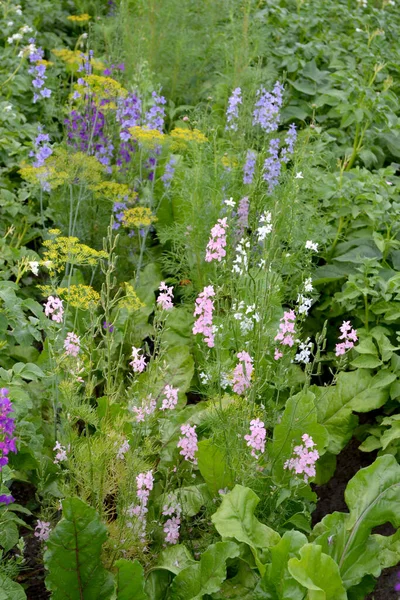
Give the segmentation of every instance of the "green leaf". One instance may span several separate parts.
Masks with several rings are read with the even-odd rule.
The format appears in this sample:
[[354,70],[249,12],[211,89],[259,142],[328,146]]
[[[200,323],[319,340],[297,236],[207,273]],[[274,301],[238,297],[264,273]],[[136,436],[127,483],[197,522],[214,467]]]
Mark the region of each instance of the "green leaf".
[[0,522],[0,545],[6,553],[13,548],[18,542],[19,538],[19,533],[18,528],[16,524],[13,520],[9,520],[5,522]]
[[221,505],[212,516],[212,521],[218,532],[224,538],[233,538],[240,542],[248,544],[254,551],[257,556],[257,550],[270,548],[279,542],[280,538],[279,534],[259,521],[254,514],[256,508],[259,502],[258,496],[250,489],[237,484],[233,490],[224,496]]
[[376,345],[374,344],[372,336],[364,338],[355,346],[354,350],[358,353],[361,354],[369,354],[374,356],[378,356],[378,351]]
[[[371,535],[372,529],[389,521],[397,530],[400,524],[400,466],[392,455],[385,455],[376,459],[374,463],[368,467],[360,470],[349,482],[345,492],[345,499],[350,513],[342,513],[336,512],[325,517],[315,526],[312,538],[316,544],[320,545],[323,551],[331,556],[339,566],[342,579],[346,588],[358,585],[366,575],[379,576],[384,565],[385,556],[380,545],[380,541],[376,535]],[[400,553],[397,547],[397,539],[393,537],[392,541],[396,543],[391,550],[397,553],[397,560],[400,561]]]
[[323,552],[320,546],[312,544],[305,544],[300,551],[300,559],[294,558],[290,559],[288,563],[288,568],[291,575],[302,585],[308,590],[308,594],[307,598],[310,600],[347,600],[347,595],[340,576],[338,566],[332,558]]
[[388,399],[390,385],[397,376],[384,370],[373,377],[367,369],[359,369],[348,373],[343,372],[338,375],[336,385],[328,388],[324,387],[311,386],[311,390],[315,395],[315,400],[318,416],[318,420],[327,430],[329,437],[329,441],[327,450],[333,454],[338,454],[349,441],[357,424],[357,418],[353,415],[353,411],[362,412],[368,412],[376,408],[380,408]]
[[169,571],[176,575],[182,570],[195,562],[186,546],[182,544],[178,544],[176,545],[167,547],[166,549],[162,551],[157,564],[153,569],[160,569]]
[[197,457],[199,470],[212,494],[216,496],[220,489],[230,488],[233,486],[234,478],[233,474],[227,463],[224,451],[219,447],[215,445],[211,439],[208,439],[200,441],[198,445]]
[[257,588],[267,593],[266,597],[275,600],[281,598],[290,598],[290,600],[303,600],[304,596],[304,590],[294,578],[290,574],[288,568],[288,563],[289,559],[298,556],[299,550],[307,543],[307,539],[305,535],[297,531],[287,531],[279,542],[270,549],[271,561],[267,566],[261,582]]
[[77,498],[68,498],[63,501],[63,517],[51,534],[47,542],[47,549],[44,556],[45,565],[49,572],[46,578],[46,586],[52,593],[52,600],[108,600],[112,593],[114,586],[112,575],[105,570],[100,559],[102,547],[107,538],[107,529],[101,522],[95,510]]
[[301,79],[302,80],[298,80],[294,81],[288,80],[289,82],[296,90],[301,92],[307,95],[315,95],[317,90],[317,87],[315,83]]
[[288,400],[280,423],[275,427],[271,453],[273,460],[273,472],[275,480],[279,482],[284,478],[290,477],[290,473],[284,468],[284,464],[292,455],[294,445],[301,443],[301,436],[306,433],[312,437],[320,454],[322,454],[328,440],[327,432],[323,426],[317,422],[317,410],[315,406],[315,395],[309,391],[297,394]]
[[117,587],[117,596],[116,600],[148,600],[148,597],[144,590],[145,581],[143,568],[137,560],[133,561],[134,562],[124,559],[119,559],[115,564],[117,571],[116,577]]
[[13,581],[6,575],[0,572],[0,600],[27,600],[27,597],[22,586],[17,583]]
[[383,364],[381,360],[377,357],[373,356],[369,354],[365,354],[358,357],[350,363],[353,367],[362,368],[373,369]]
[[233,542],[225,541],[227,542],[218,542],[208,547],[201,557],[200,561],[182,570],[173,580],[170,591],[170,600],[202,600],[205,594],[211,594],[218,591],[226,577],[226,559],[239,556],[240,552],[238,545]]

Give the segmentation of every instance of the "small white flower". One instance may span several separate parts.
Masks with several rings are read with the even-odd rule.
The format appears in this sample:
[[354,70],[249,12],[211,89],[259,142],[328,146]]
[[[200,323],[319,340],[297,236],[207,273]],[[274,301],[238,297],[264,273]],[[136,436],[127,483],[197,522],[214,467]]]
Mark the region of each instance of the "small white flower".
[[312,282],[312,278],[310,277],[311,278],[307,278],[304,283],[304,291],[307,292],[312,292],[314,288],[313,287]]
[[230,198],[230,199],[224,201],[224,202],[226,205],[231,207],[235,207],[236,203],[233,199],[234,198]]
[[386,184],[390,186],[393,185],[393,182],[389,181],[386,181]]
[[318,252],[318,243],[314,243],[313,241],[309,240],[307,240],[305,246],[306,249],[316,251],[314,252]]
[[20,32],[23,34],[28,33],[33,31],[33,29],[27,25],[24,25],[24,26],[20,28]]
[[304,178],[302,172],[300,171],[301,172],[297,172],[295,178],[296,179],[302,179]]
[[3,109],[5,112],[9,112],[12,111],[12,107],[13,108],[11,104],[8,104],[4,106]]
[[7,24],[8,27],[11,27],[15,24],[14,23],[13,21],[9,21]]
[[37,261],[30,261],[29,264],[29,266],[32,272],[35,276],[38,276],[39,272],[39,262]]

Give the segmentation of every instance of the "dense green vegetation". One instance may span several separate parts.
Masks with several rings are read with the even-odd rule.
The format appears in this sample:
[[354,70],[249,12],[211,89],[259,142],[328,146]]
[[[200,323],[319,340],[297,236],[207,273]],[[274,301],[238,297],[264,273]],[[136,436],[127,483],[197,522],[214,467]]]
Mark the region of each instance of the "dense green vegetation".
[[[0,126],[0,600],[47,598],[58,600],[363,600],[371,597],[381,572],[400,563],[400,409],[400,201],[399,8],[393,0],[278,0],[118,0],[34,0],[24,3],[1,1]],[[348,480],[344,498],[348,511],[327,513],[318,523],[313,517],[321,487],[338,477],[337,458],[351,443],[368,456],[368,465]],[[391,524],[390,535],[376,529]],[[32,552],[41,573],[32,568]]]

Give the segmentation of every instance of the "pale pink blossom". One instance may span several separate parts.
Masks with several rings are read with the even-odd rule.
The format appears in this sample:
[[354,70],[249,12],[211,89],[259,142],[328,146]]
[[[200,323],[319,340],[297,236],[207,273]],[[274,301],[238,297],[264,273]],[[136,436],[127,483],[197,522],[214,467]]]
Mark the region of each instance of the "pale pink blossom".
[[289,311],[285,311],[283,316],[280,321],[279,329],[275,338],[273,339],[276,341],[280,341],[280,345],[286,345],[292,347],[295,342],[295,322],[296,316],[295,311],[291,310]]
[[358,341],[357,333],[355,329],[353,329],[349,321],[344,321],[340,328],[341,334],[338,339],[345,340],[341,343],[336,344],[335,352],[336,356],[344,355],[347,351],[354,347],[354,342]]
[[80,351],[80,339],[75,333],[71,332],[68,332],[66,338],[64,341],[64,348],[67,356],[77,357]]
[[161,282],[159,289],[160,293],[157,299],[157,304],[159,304],[163,310],[171,310],[173,307],[172,298],[173,300],[173,287],[168,287],[165,282]]
[[214,347],[213,318],[214,303],[211,299],[215,294],[213,286],[206,286],[196,299],[196,303],[194,315],[197,318],[194,324],[192,331],[194,335],[199,333],[204,335],[204,340],[209,348]]
[[50,315],[52,320],[58,323],[62,323],[64,311],[63,306],[63,301],[57,297],[49,296],[45,305],[45,314],[48,318]]
[[275,348],[274,356],[274,360],[280,360],[278,359],[282,358],[283,354],[278,348]]
[[56,454],[53,461],[54,464],[58,464],[61,462],[67,461],[68,460],[66,447],[61,445],[59,441],[56,441],[56,443],[53,449],[56,453]]
[[211,236],[207,245],[205,261],[210,262],[216,259],[219,263],[226,255],[225,247],[227,243],[226,238],[227,218],[218,219],[217,223],[211,230]]
[[284,465],[284,468],[291,470],[297,475],[304,475],[304,481],[307,482],[310,477],[314,477],[316,474],[315,464],[319,457],[319,454],[317,450],[313,450],[315,444],[311,436],[305,433],[302,437],[303,444],[294,447],[294,456],[286,461]]
[[34,536],[36,537],[41,541],[46,541],[49,537],[51,530],[50,522],[46,522],[39,520],[38,520],[36,525],[35,527]]
[[181,522],[179,517],[173,517],[167,520],[164,526],[163,530],[166,534],[165,541],[171,544],[176,544],[179,540],[179,534],[180,526]]
[[195,457],[195,453],[197,452],[198,448],[196,429],[196,426],[191,426],[187,424],[181,426],[181,432],[183,436],[179,440],[177,446],[181,449],[180,454],[184,456],[185,460],[191,461],[195,464],[197,464],[197,461]]
[[178,396],[179,388],[175,388],[170,385],[166,385],[164,389],[165,398],[163,400],[160,410],[164,411],[168,409],[173,410],[176,406],[178,402]]
[[147,399],[142,401],[142,405],[139,407],[134,406],[130,409],[136,414],[136,420],[139,424],[139,422],[144,422],[147,416],[149,416],[155,412],[156,408],[156,401],[150,395]]
[[146,359],[147,358],[142,355],[140,355],[141,349],[137,348],[134,346],[132,346],[132,358],[133,360],[129,363],[135,373],[142,373],[144,370],[146,366]]
[[125,454],[129,451],[130,447],[128,440],[124,440],[120,447],[119,448],[117,454],[117,459],[122,460],[125,458]]
[[233,371],[232,379],[233,387],[233,391],[238,394],[242,394],[245,390],[249,388],[251,384],[251,376],[253,372],[253,360],[247,352],[243,351],[237,354],[237,357],[240,361]]
[[244,438],[247,442],[247,446],[252,448],[251,455],[257,459],[259,458],[258,452],[262,454],[265,450],[266,430],[264,424],[259,418],[253,419],[250,423],[250,434],[244,436]]
[[[128,508],[126,512],[129,517],[136,517],[138,525],[138,533],[142,543],[145,543],[146,535],[146,515],[148,511],[147,506],[150,492],[153,488],[154,480],[152,472],[151,470],[145,473],[141,473],[136,477],[137,489],[137,496],[139,500],[139,504],[135,505],[133,504]],[[132,528],[134,523],[127,522],[127,527]]]

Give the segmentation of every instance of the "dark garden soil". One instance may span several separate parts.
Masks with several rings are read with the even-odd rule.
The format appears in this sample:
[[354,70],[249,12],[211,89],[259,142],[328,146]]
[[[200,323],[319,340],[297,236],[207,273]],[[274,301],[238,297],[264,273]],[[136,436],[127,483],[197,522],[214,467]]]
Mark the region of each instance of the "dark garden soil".
[[[334,477],[326,484],[321,486],[315,486],[315,491],[318,495],[319,499],[316,510],[313,514],[313,525],[321,520],[325,515],[335,511],[344,512],[348,512],[344,497],[344,491],[349,480],[361,469],[369,465],[375,460],[375,453],[365,453],[358,450],[359,442],[353,439],[337,458],[337,466]],[[365,600],[395,600],[399,597],[394,590],[394,586],[397,580],[397,574],[400,569],[400,566],[384,570],[378,580],[374,591],[365,598]],[[386,524],[373,532],[383,535],[390,535],[395,532],[390,524]]]

